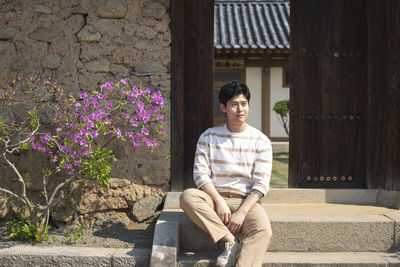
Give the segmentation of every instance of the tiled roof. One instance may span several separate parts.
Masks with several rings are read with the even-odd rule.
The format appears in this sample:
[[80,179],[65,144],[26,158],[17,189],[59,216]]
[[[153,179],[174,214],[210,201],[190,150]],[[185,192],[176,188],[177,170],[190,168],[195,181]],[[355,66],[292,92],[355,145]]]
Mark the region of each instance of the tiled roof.
[[215,0],[214,7],[214,48],[219,49],[290,49],[289,35],[290,31],[289,24],[290,4],[289,0],[219,0]]

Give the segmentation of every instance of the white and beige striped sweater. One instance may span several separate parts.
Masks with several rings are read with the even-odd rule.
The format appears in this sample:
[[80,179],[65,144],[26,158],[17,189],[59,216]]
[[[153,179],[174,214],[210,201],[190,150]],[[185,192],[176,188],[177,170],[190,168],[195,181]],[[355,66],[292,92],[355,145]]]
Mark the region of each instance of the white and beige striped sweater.
[[215,188],[220,192],[230,192],[245,195],[249,194],[252,189],[260,190],[265,196],[269,189],[270,178],[272,166],[272,149],[270,141],[264,134],[252,126],[248,125],[244,131],[239,133],[235,133],[228,130],[226,124],[207,129],[199,138],[197,145],[194,163],[194,170],[193,175],[195,184],[199,188],[205,184],[210,182],[214,183]]

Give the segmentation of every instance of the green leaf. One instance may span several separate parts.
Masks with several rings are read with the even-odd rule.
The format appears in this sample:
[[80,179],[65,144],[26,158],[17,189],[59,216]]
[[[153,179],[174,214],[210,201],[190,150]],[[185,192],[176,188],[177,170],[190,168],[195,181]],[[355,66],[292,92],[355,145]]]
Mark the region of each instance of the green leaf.
[[29,174],[30,173],[26,173],[24,179],[24,181],[27,187],[29,187],[31,182],[31,178]]

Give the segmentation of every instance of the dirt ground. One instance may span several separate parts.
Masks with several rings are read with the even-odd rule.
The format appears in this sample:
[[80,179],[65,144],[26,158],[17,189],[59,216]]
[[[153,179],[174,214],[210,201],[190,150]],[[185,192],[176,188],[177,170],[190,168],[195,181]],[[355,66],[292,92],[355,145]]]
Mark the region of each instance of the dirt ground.
[[[83,231],[83,235],[76,240],[72,233],[67,234],[60,231],[57,227],[53,226],[50,228],[49,235],[49,240],[32,244],[38,246],[63,246],[86,247],[120,248],[151,248],[153,239],[153,234],[155,223],[155,221],[148,223],[137,223],[135,229],[130,230],[115,226],[95,231]],[[15,245],[33,245],[28,241],[21,241],[14,238],[10,238],[6,228],[6,221],[0,221],[0,247],[7,247]]]

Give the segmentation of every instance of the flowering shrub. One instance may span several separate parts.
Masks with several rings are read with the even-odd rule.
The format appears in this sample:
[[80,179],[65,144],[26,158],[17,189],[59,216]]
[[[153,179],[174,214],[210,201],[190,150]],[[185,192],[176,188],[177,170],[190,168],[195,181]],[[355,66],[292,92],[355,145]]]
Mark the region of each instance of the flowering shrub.
[[[164,106],[164,100],[161,91],[150,88],[145,88],[129,85],[129,80],[123,79],[116,83],[108,82],[101,85],[100,89],[89,94],[85,93],[65,95],[63,89],[55,82],[48,80],[42,81],[35,77],[24,81],[20,79],[12,85],[0,99],[1,104],[13,107],[15,97],[19,94],[30,96],[30,101],[26,101],[27,118],[19,121],[0,118],[0,140],[3,157],[16,174],[22,187],[22,193],[18,194],[0,186],[0,191],[15,197],[26,206],[31,213],[30,222],[37,226],[43,233],[47,232],[49,209],[55,205],[62,196],[59,192],[68,183],[77,177],[94,178],[101,186],[109,186],[111,163],[116,160],[113,152],[105,147],[113,139],[118,139],[129,143],[136,148],[144,146],[152,150],[157,146],[156,136],[165,134],[162,110]],[[42,180],[45,205],[33,204],[26,195],[26,189],[30,182],[29,174],[23,176],[9,159],[7,155],[31,148],[45,154],[50,161],[53,167],[43,170]],[[50,177],[65,172],[66,178],[53,187],[52,192],[48,192]],[[52,123],[45,128],[41,120],[39,114],[44,108]],[[41,215],[40,221],[36,218]]]

